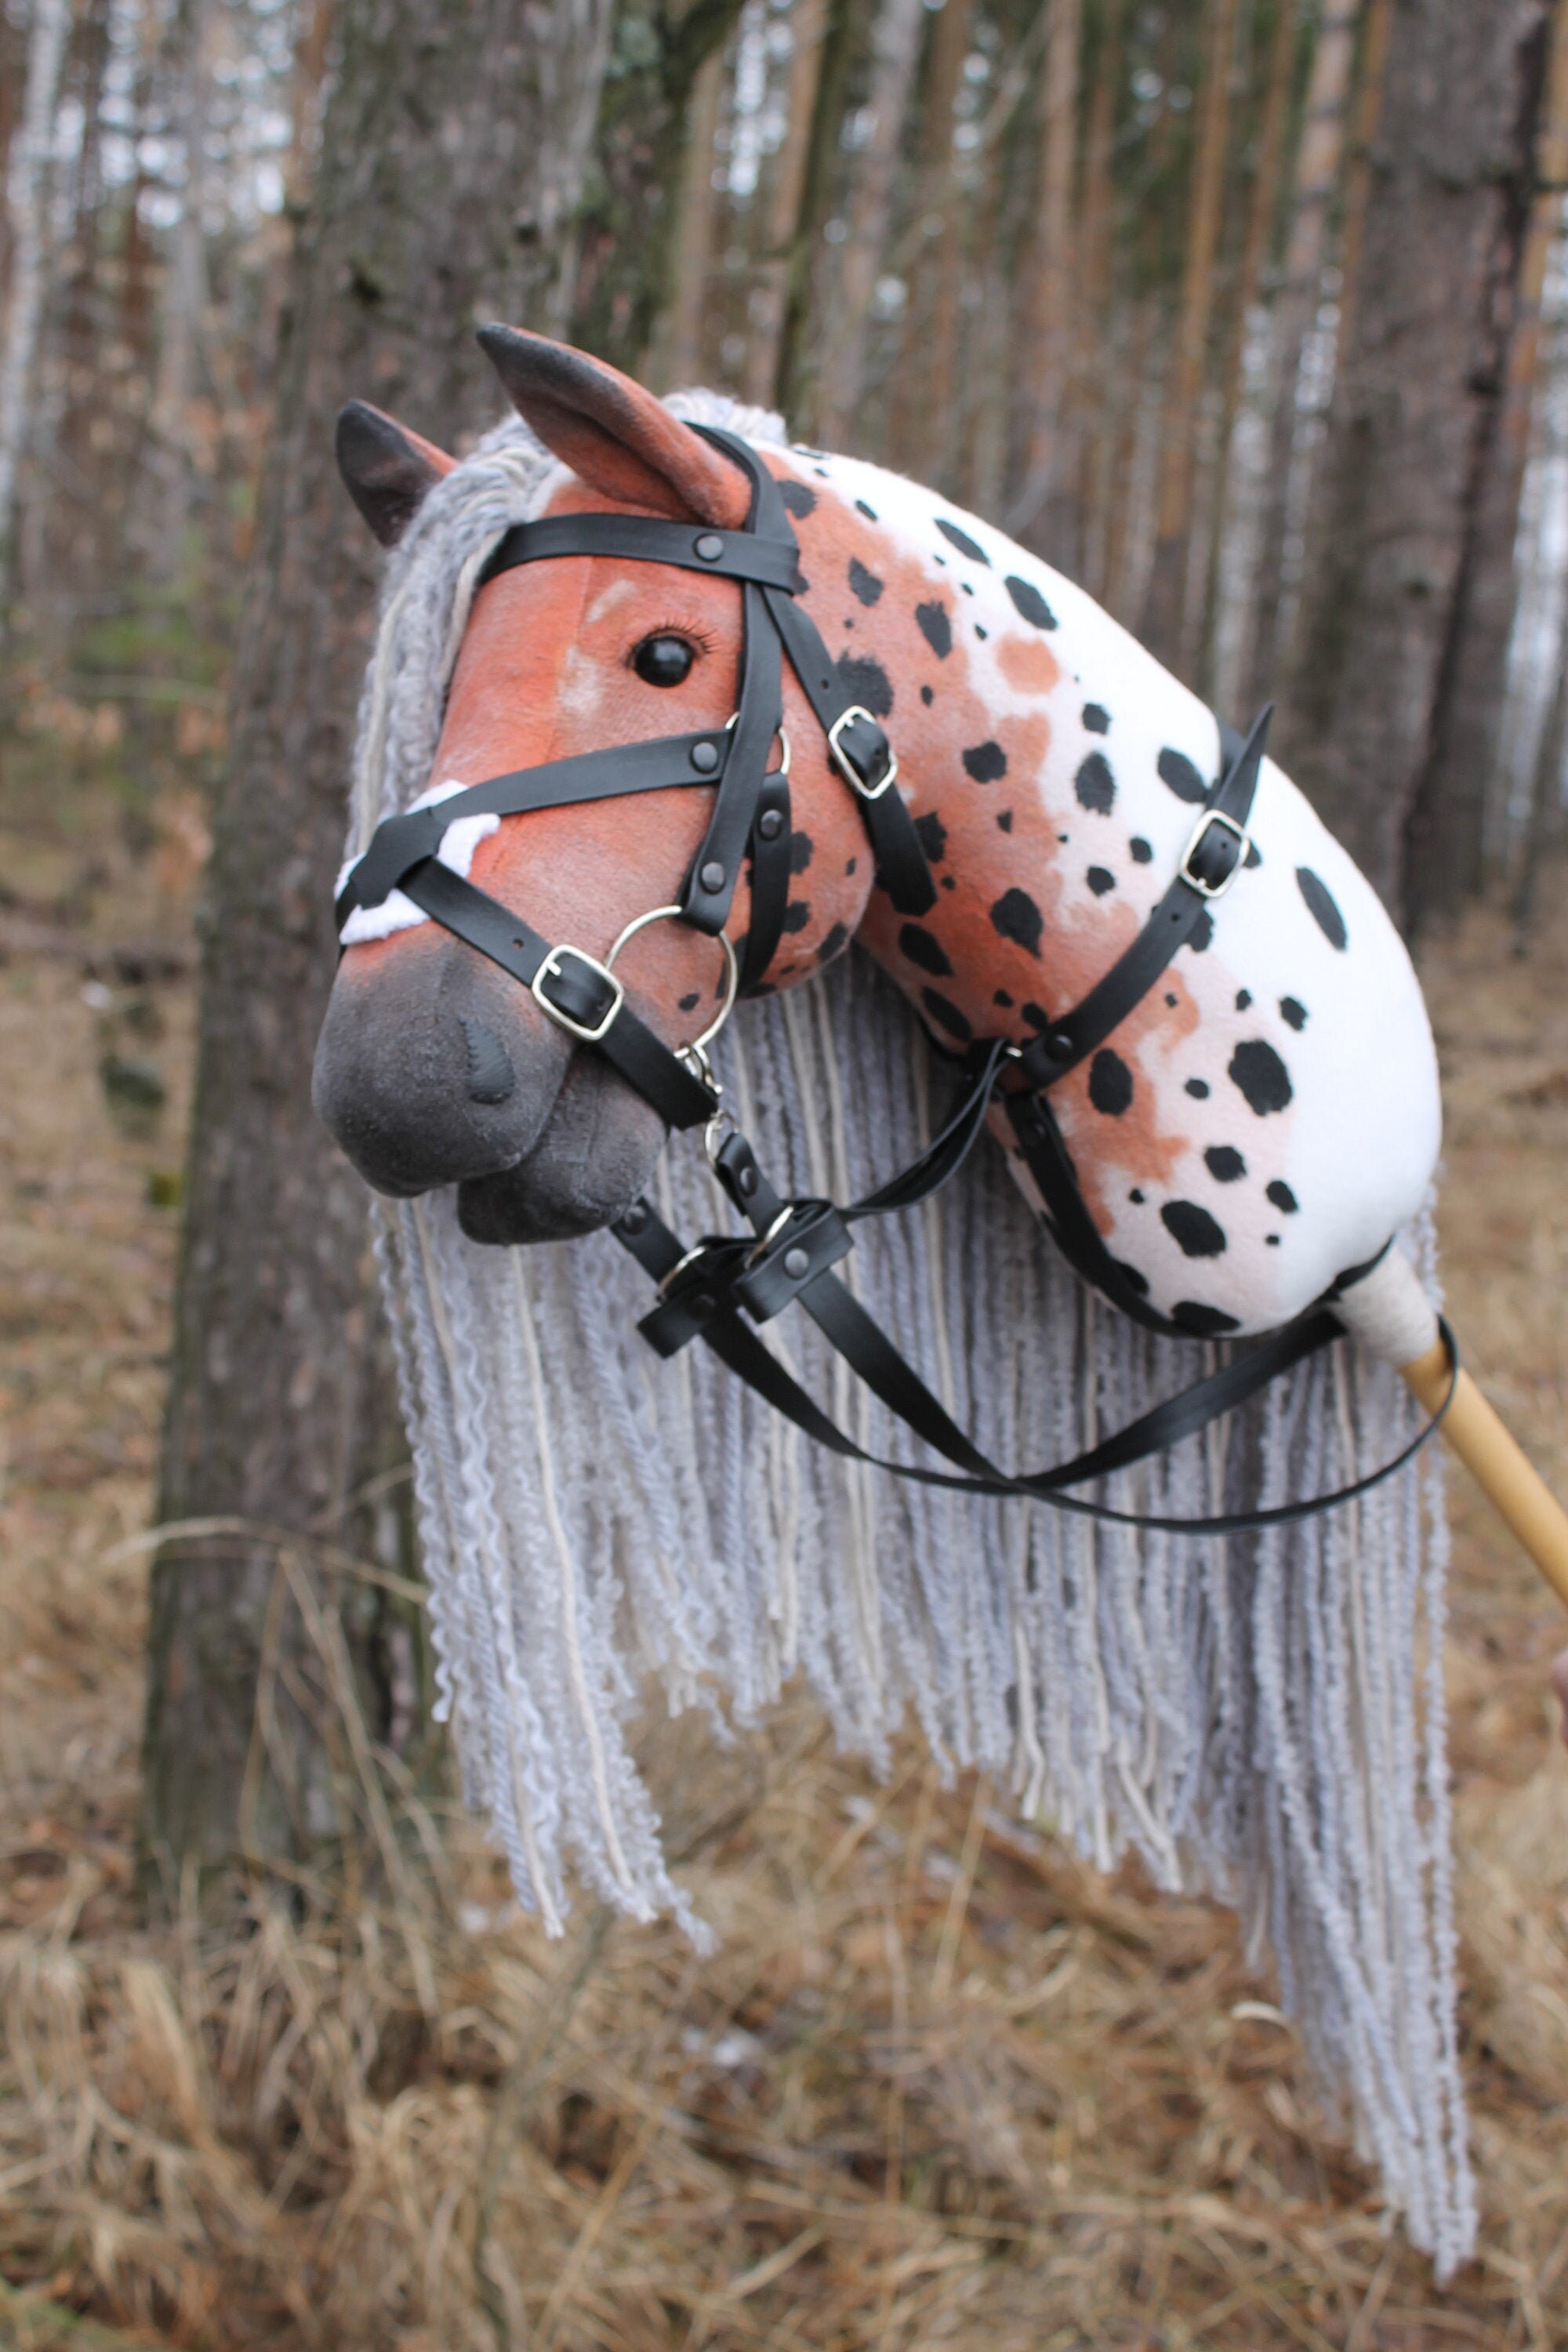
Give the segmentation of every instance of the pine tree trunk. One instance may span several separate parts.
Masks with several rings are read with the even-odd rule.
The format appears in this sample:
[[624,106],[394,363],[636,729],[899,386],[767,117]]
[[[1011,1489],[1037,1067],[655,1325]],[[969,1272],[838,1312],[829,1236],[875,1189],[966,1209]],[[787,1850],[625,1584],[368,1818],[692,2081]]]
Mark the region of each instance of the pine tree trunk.
[[1568,0],[1554,0],[1549,67],[1539,43],[1520,58],[1524,98],[1515,131],[1510,176],[1500,194],[1478,379],[1490,391],[1479,424],[1468,534],[1428,757],[1411,814],[1406,850],[1408,918],[1414,930],[1432,918],[1452,917],[1478,887],[1485,867],[1490,790],[1497,773],[1510,643],[1517,603],[1516,541],[1540,356],[1541,301],[1568,157]]
[[7,604],[18,470],[29,427],[35,362],[46,283],[48,161],[62,60],[70,23],[69,0],[35,0],[21,133],[13,145],[8,183],[11,263],[3,352],[0,355],[0,625]]
[[[366,1194],[311,1115],[309,1070],[336,956],[330,892],[342,841],[346,765],[377,577],[375,552],[335,478],[332,420],[345,397],[366,395],[447,446],[487,425],[505,406],[471,332],[483,316],[537,321],[560,315],[560,265],[595,115],[609,0],[554,0],[527,23],[503,0],[453,11],[437,0],[343,0],[336,29],[342,48],[315,186],[291,268],[257,544],[232,690],[232,748],[208,880],[193,1132],[161,1492],[161,1518],[238,1517],[258,1533],[165,1546],[154,1570],[145,1746],[144,1842],[152,1867],[165,1877],[246,1849],[300,1859],[340,1831],[348,1810],[332,1721],[348,1699],[343,1675],[309,1643],[288,1579],[314,1570],[310,1533],[370,1549],[355,1493],[403,1450],[390,1414],[368,1245]],[[417,1732],[416,1622],[376,1583],[331,1579],[349,1673],[372,1741],[406,1753]],[[300,1530],[295,1558],[261,1529]]]
[[931,376],[942,364],[934,347],[951,240],[957,233],[961,201],[953,170],[954,109],[973,19],[974,0],[946,0],[934,20],[929,42],[911,237],[913,256],[908,275],[910,291],[891,390],[888,430],[890,461],[921,478],[940,460],[948,425]]
[[1072,568],[1081,539],[1081,485],[1068,480],[1063,443],[1072,403],[1071,361],[1077,339],[1078,256],[1075,250],[1074,192],[1077,180],[1078,110],[1082,32],[1082,0],[1052,0],[1040,95],[1042,142],[1031,288],[1029,393],[1033,406],[1025,455],[1025,485],[1016,508],[1020,524],[1028,523],[1031,540],[1055,562]]
[[752,292],[743,387],[745,397],[760,406],[773,406],[777,397],[780,357],[787,301],[790,257],[798,234],[816,95],[820,81],[827,16],[827,0],[795,0],[788,18],[794,42],[787,93],[784,136],[773,165],[765,233],[765,249]]
[[1282,755],[1397,914],[1407,909],[1406,833],[1432,750],[1454,640],[1467,551],[1476,528],[1479,459],[1493,428],[1500,391],[1496,330],[1498,261],[1518,199],[1520,128],[1540,60],[1542,0],[1398,0],[1391,29],[1384,99],[1365,221],[1352,342],[1342,353],[1321,467],[1312,564],[1303,598],[1298,656],[1280,731]]

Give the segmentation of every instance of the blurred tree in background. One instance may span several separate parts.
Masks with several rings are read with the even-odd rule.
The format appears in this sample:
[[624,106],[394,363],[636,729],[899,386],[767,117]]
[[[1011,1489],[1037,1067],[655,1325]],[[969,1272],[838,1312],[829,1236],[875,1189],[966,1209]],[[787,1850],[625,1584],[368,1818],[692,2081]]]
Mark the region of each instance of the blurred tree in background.
[[[792,433],[906,467],[1019,536],[1083,584],[1231,720],[1278,698],[1279,750],[1411,929],[1502,883],[1528,912],[1534,873],[1565,830],[1568,486],[1568,0],[558,0],[527,14],[491,0],[7,0],[0,9],[0,539],[10,725],[24,731],[67,708],[112,746],[129,826],[172,791],[205,794],[216,841],[206,895],[202,1032],[163,1507],[167,1518],[233,1517],[400,1557],[395,1527],[354,1501],[394,1458],[359,1195],[309,1118],[308,1062],[334,952],[328,899],[376,563],[331,473],[332,413],[357,394],[460,447],[500,407],[470,328],[489,314],[567,332],[663,388],[704,380],[783,409]],[[276,1543],[167,1549],[156,1579],[148,1833],[168,1855],[226,1852],[237,1837]],[[332,1810],[308,1667],[291,1661],[246,1838],[303,1852]],[[343,1657],[382,1743],[406,1748],[419,1697],[409,1622],[375,1591],[343,1612]]]

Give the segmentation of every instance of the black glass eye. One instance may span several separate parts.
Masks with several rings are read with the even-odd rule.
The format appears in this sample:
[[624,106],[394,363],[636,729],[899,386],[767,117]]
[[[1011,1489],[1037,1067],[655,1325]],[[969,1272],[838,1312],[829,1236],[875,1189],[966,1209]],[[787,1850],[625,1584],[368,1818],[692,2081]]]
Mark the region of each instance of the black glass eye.
[[669,688],[680,685],[689,675],[695,657],[694,648],[682,637],[670,634],[656,634],[646,638],[637,646],[633,658],[633,666],[638,677],[650,685],[660,688]]

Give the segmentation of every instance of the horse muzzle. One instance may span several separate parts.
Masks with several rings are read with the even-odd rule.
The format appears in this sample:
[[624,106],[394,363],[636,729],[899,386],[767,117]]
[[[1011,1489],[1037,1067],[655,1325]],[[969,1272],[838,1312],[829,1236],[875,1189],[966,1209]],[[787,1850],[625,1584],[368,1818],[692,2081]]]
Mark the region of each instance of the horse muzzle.
[[648,1106],[596,1055],[581,1051],[514,982],[432,928],[349,950],[339,969],[316,1051],[312,1091],[316,1109],[349,1160],[377,1192],[403,1199],[456,1183],[462,1227],[476,1241],[505,1244],[574,1237],[614,1221],[643,1189],[666,1138],[663,1124]]

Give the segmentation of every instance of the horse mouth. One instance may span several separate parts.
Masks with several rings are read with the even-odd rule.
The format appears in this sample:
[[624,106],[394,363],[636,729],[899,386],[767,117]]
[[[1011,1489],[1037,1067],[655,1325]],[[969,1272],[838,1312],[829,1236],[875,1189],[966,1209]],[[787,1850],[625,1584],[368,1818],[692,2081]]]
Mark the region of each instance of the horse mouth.
[[463,1178],[456,1186],[459,1225],[468,1238],[481,1244],[511,1245],[579,1238],[618,1220],[648,1182],[666,1139],[663,1124],[647,1104],[596,1056],[579,1054],[573,1060],[550,1118],[534,1148],[510,1166]]

